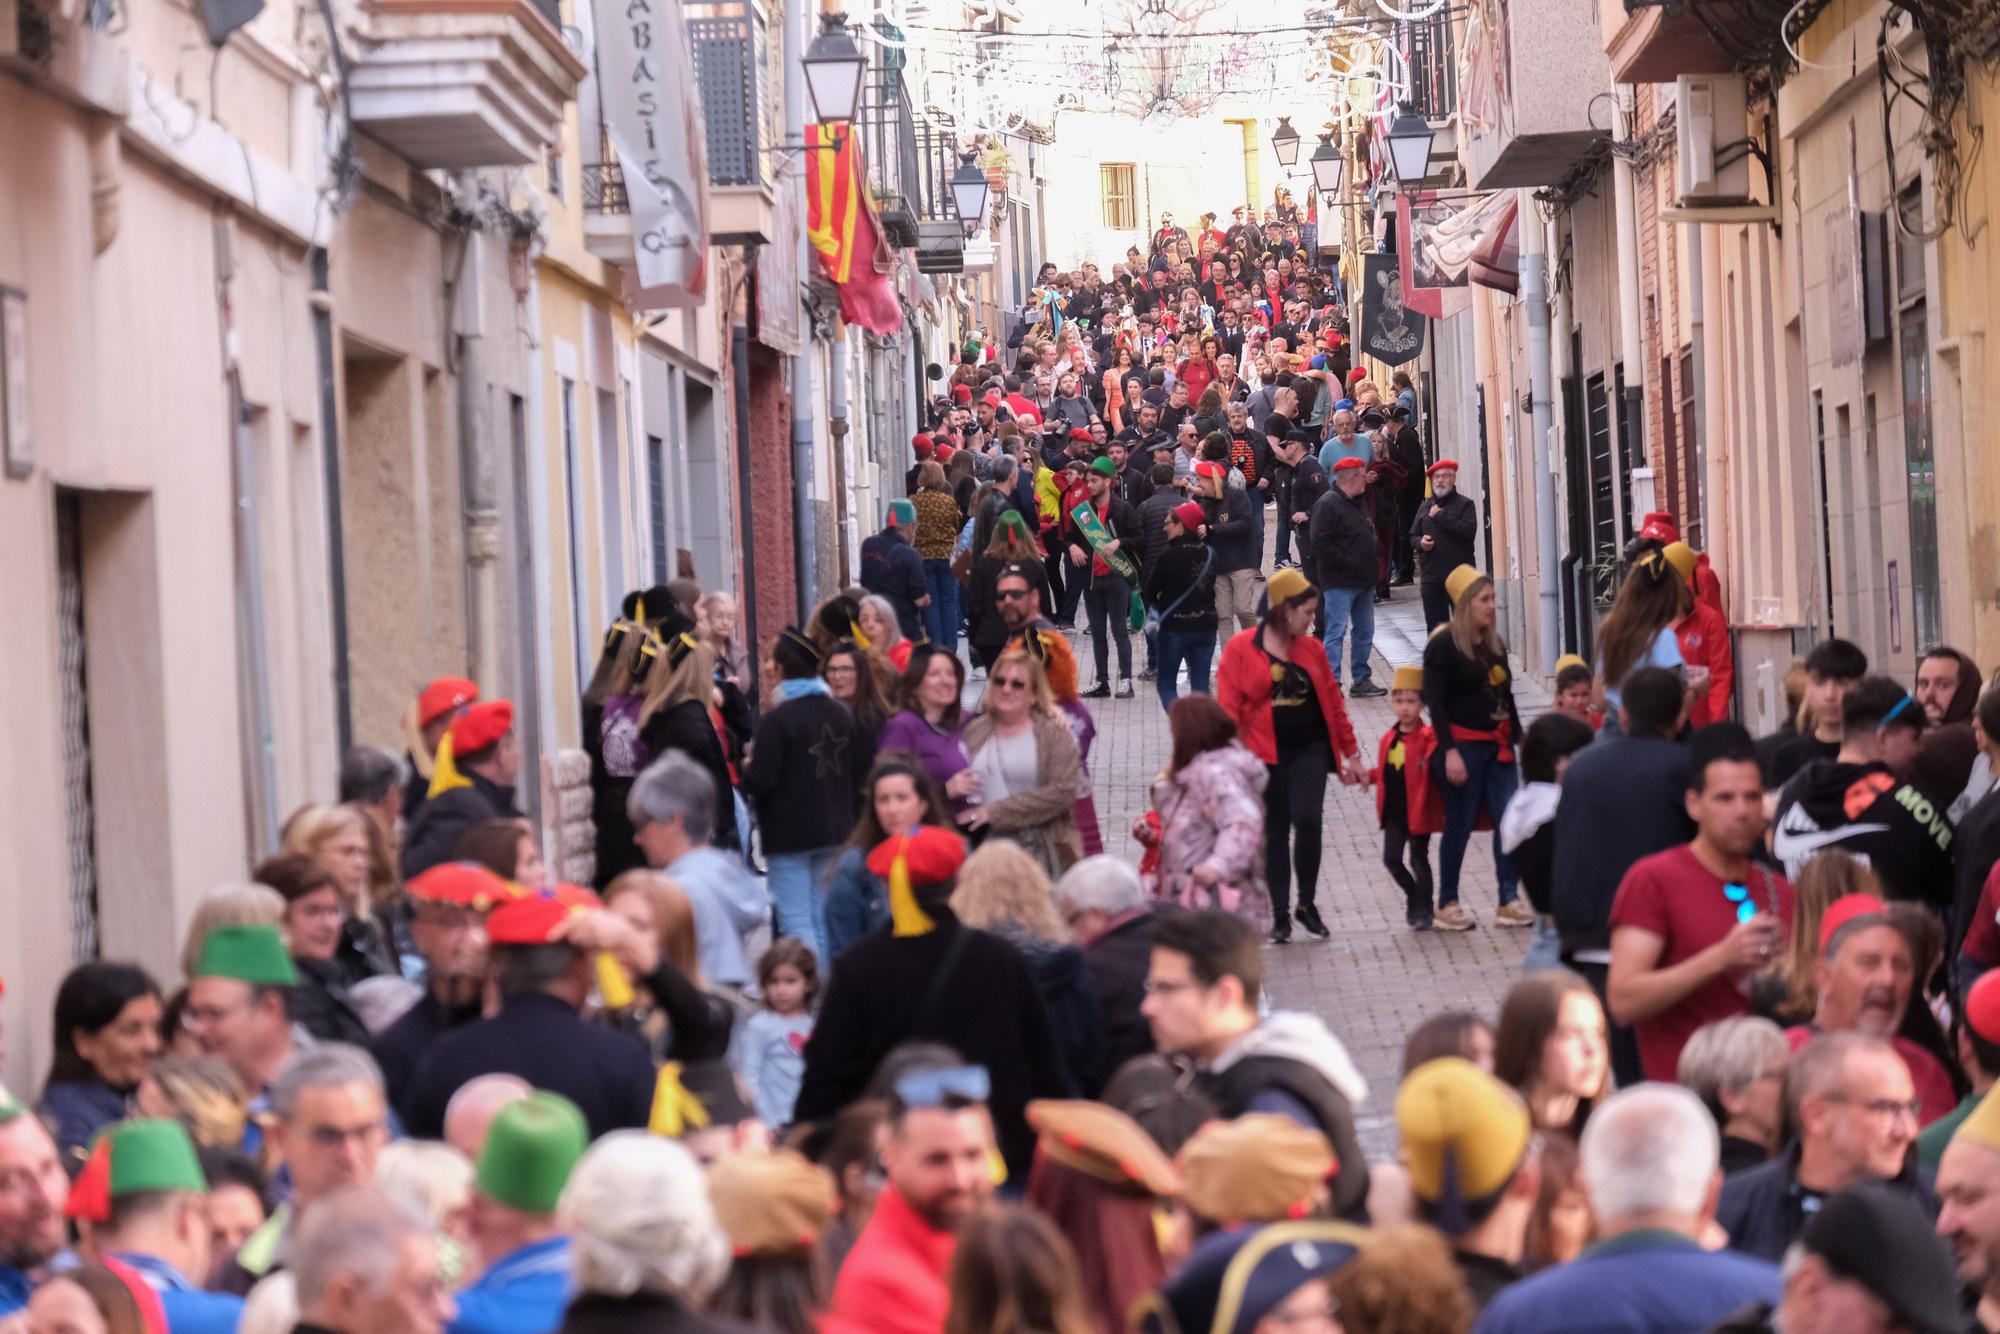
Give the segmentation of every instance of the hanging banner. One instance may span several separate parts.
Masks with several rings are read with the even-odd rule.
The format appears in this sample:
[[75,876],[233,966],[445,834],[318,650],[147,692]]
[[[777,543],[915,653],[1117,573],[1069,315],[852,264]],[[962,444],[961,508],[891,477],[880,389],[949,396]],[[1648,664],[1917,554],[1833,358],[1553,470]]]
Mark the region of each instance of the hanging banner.
[[1425,341],[1426,318],[1408,308],[1403,297],[1400,257],[1391,254],[1373,253],[1363,256],[1362,319],[1356,344],[1364,354],[1391,366],[1405,364],[1420,355]]
[[694,75],[681,0],[595,0],[597,68],[605,127],[620,169],[632,221],[636,278],[635,309],[697,306],[706,298],[708,245],[706,130]]
[[786,355],[796,355],[802,349],[804,305],[800,294],[799,243],[803,222],[797,189],[790,188],[792,178],[781,177],[774,213],[775,219],[772,242],[760,249],[754,274],[757,314],[753,335],[761,345]]

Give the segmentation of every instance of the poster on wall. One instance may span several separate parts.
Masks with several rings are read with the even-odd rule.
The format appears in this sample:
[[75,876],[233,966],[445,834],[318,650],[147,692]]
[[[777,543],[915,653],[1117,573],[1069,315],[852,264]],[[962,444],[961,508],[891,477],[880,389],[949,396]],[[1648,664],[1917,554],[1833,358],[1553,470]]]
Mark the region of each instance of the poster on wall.
[[1408,307],[1404,300],[1400,256],[1375,253],[1363,256],[1362,290],[1362,321],[1357,341],[1363,353],[1391,366],[1407,363],[1421,354],[1425,340],[1426,318]]
[[597,63],[605,127],[614,149],[627,196],[632,224],[638,292],[632,304],[638,309],[696,306],[706,297],[708,246],[706,130],[698,98],[681,0],[596,0]]

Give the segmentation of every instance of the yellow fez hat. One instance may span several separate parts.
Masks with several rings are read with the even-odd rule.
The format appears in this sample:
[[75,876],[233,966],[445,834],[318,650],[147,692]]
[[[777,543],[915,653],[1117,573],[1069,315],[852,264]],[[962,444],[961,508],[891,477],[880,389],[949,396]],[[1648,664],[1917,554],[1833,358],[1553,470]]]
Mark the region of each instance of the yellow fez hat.
[[1036,1100],[1027,1105],[1025,1118],[1038,1135],[1038,1149],[1049,1159],[1101,1181],[1164,1198],[1177,1197],[1182,1187],[1180,1174],[1155,1141],[1129,1115],[1103,1103],[1071,1100]]
[[1404,1080],[1394,1105],[1412,1190],[1417,1197],[1436,1205],[1480,1201],[1502,1188],[1514,1174],[1528,1146],[1532,1128],[1527,1107],[1516,1091],[1461,1057],[1442,1057],[1421,1065]]
[[1421,691],[1423,687],[1423,672],[1420,665],[1406,665],[1396,667],[1392,680],[1392,689]]
[[1251,1113],[1228,1121],[1211,1121],[1185,1143],[1176,1161],[1184,1183],[1180,1199],[1196,1216],[1229,1227],[1251,1222],[1271,1222],[1304,1217],[1313,1205],[1317,1191],[1338,1167],[1338,1160],[1326,1136],[1277,1114]]
[[1665,546],[1661,554],[1684,582],[1692,578],[1698,562],[1697,553],[1684,541],[1675,541]]
[[1450,600],[1454,606],[1458,604],[1470,587],[1484,577],[1480,571],[1468,564],[1459,566],[1450,572],[1445,581],[1445,587]]
[[1555,673],[1559,675],[1570,667],[1580,667],[1588,669],[1588,665],[1580,655],[1572,653],[1560,656],[1555,663]]
[[1951,1143],[1967,1142],[2000,1152],[2000,1096],[2000,1087],[1985,1095],[1952,1135]]
[[1273,572],[1266,581],[1266,596],[1268,605],[1272,607],[1283,606],[1301,597],[1314,594],[1314,587],[1298,569],[1287,568]]
[[791,1254],[810,1250],[826,1226],[836,1206],[836,1191],[831,1175],[791,1150],[775,1149],[766,1154],[731,1154],[718,1161],[707,1173],[708,1192],[718,1221],[731,1242],[735,1256]]

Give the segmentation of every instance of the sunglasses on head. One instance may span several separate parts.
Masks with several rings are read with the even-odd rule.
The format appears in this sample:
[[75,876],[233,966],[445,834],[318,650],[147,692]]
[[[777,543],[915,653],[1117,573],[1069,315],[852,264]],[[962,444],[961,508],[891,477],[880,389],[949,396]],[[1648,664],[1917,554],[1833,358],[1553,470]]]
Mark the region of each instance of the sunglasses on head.
[[986,1101],[990,1094],[990,1080],[987,1070],[980,1066],[963,1066],[921,1071],[905,1075],[894,1083],[895,1094],[906,1108],[936,1108],[951,1102],[978,1103]]
[[1887,712],[1877,726],[1875,731],[1878,736],[1895,722],[1914,702],[1914,697],[1906,693],[1892,709]]
[[1723,891],[1725,898],[1735,906],[1736,919],[1740,922],[1748,922],[1756,916],[1759,910],[1748,886],[1737,882],[1724,884]]

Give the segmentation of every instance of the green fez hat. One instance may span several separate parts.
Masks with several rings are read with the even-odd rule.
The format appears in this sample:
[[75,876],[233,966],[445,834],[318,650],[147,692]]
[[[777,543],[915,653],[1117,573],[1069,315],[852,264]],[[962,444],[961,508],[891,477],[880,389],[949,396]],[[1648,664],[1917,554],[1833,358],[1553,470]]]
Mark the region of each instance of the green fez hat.
[[1029,529],[1025,520],[1018,510],[1010,508],[1002,512],[997,525],[1017,533],[1024,538],[1029,536]]
[[527,1098],[505,1105],[494,1118],[476,1165],[475,1187],[501,1205],[529,1214],[552,1214],[574,1166],[589,1144],[589,1131],[581,1111],[569,1100],[552,1092],[537,1090]]
[[205,1193],[208,1187],[193,1144],[186,1130],[178,1121],[163,1119],[138,1119],[120,1123],[107,1132],[110,1137],[109,1193],[113,1199],[144,1192],[168,1191]]
[[1091,469],[1106,476],[1115,476],[1118,470],[1116,465],[1106,456],[1099,456],[1089,464]]
[[295,986],[298,981],[297,971],[275,926],[266,925],[241,925],[215,928],[205,939],[192,976],[234,978],[254,985],[277,986]]

